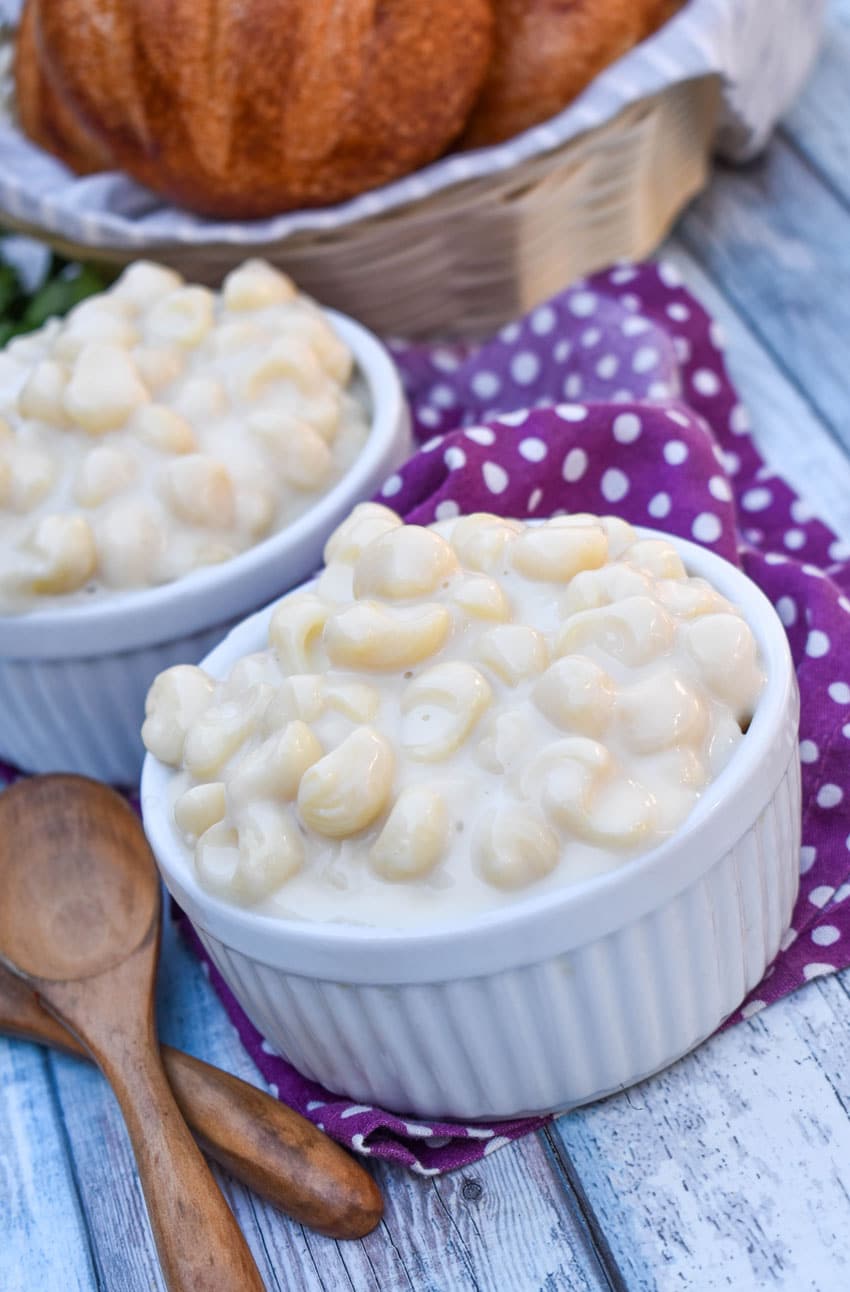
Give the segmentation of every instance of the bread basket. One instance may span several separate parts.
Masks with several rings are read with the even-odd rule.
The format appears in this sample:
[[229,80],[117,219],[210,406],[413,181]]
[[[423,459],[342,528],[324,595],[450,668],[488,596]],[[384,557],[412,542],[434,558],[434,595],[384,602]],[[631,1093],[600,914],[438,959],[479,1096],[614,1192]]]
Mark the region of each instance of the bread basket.
[[[387,335],[485,335],[581,275],[620,257],[642,258],[658,244],[686,202],[706,183],[714,147],[733,157],[750,156],[762,143],[806,74],[815,51],[823,0],[802,7],[797,0],[776,0],[768,8],[746,0],[691,0],[664,28],[605,71],[575,103],[557,116],[496,147],[447,156],[421,171],[328,210],[295,212],[262,221],[216,222],[165,207],[124,177],[106,174],[79,179],[30,143],[0,114],[0,223],[45,238],[62,252],[119,266],[144,254],[173,265],[194,282],[216,282],[251,250],[289,272],[304,290]],[[11,22],[20,0],[0,0],[0,21]]]

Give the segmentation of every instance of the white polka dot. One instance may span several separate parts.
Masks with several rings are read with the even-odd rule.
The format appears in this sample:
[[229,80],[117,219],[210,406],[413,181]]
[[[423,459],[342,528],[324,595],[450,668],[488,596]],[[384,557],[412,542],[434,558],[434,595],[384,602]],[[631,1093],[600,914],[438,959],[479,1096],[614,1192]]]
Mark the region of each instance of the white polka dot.
[[446,409],[453,408],[456,404],[456,397],[452,389],[447,385],[441,384],[432,388],[429,394],[429,401],[441,408]]
[[728,452],[721,450],[721,457],[720,459],[725,471],[730,475],[734,475],[738,474],[741,465],[740,458],[736,453],[730,451]]
[[837,561],[843,561],[850,558],[850,542],[839,539],[831,543],[829,547],[829,554],[832,560]]
[[660,381],[655,381],[650,384],[647,393],[649,399],[656,400],[665,400],[672,397],[671,387],[666,382]]
[[518,449],[520,455],[528,461],[536,463],[542,461],[546,456],[548,449],[544,441],[536,437],[528,437],[520,442]]
[[710,339],[717,350],[724,350],[727,344],[725,333],[721,325],[717,322],[713,320],[710,325],[709,331]]
[[427,405],[422,405],[417,410],[417,419],[424,425],[430,428],[437,426],[441,420],[440,413],[435,409]]
[[576,373],[572,373],[566,379],[563,386],[563,392],[566,398],[570,400],[576,399],[581,395],[583,388],[583,380],[580,374]]
[[403,481],[401,476],[397,473],[392,475],[385,481],[381,491],[382,496],[389,498],[398,494],[401,490],[403,486]]
[[437,349],[431,353],[431,360],[434,366],[439,370],[446,373],[450,373],[456,371],[460,365],[461,361],[460,357],[448,350],[442,349]]
[[806,654],[813,658],[821,658],[829,652],[830,648],[830,640],[827,634],[820,630],[811,630],[808,635],[806,646]]
[[828,689],[829,696],[834,702],[842,705],[850,703],[850,686],[845,682],[835,682],[830,685]]
[[404,1127],[405,1133],[411,1137],[430,1138],[434,1133],[432,1128],[420,1124],[404,1122]]
[[664,447],[663,454],[666,461],[671,465],[680,465],[688,458],[688,448],[686,444],[679,440],[671,440],[666,443]]
[[826,783],[820,787],[817,796],[817,802],[818,806],[824,809],[830,809],[838,805],[841,801],[843,797],[843,791],[839,786],[833,783]]
[[748,412],[744,406],[740,404],[736,404],[731,411],[729,425],[733,434],[740,435],[747,434],[751,428],[751,424]]
[[835,972],[835,966],[825,963],[817,962],[813,962],[804,966],[803,971],[804,978],[809,981],[819,976],[824,976]]
[[844,883],[835,892],[833,900],[837,903],[845,901],[850,895],[850,883]]
[[690,310],[683,304],[675,302],[667,306],[666,311],[669,317],[675,321],[680,322],[686,321],[690,316]]
[[555,412],[561,419],[570,422],[579,422],[587,419],[588,411],[586,406],[578,404],[567,403],[555,405]]
[[741,1011],[742,1018],[749,1019],[758,1013],[766,1007],[766,1002],[763,1000],[755,999],[744,1005]]
[[555,311],[550,305],[543,305],[534,311],[531,316],[530,322],[531,330],[538,336],[546,335],[552,331],[556,325],[557,321],[557,316]]
[[586,348],[591,348],[598,343],[602,336],[602,331],[597,327],[593,327],[585,330],[581,337],[581,343]]
[[659,356],[658,352],[654,347],[648,346],[642,346],[635,352],[632,362],[632,368],[635,373],[644,373],[648,372],[657,366],[659,362]]
[[814,565],[808,564],[803,564],[802,569],[803,573],[810,577],[814,578],[823,579],[827,577],[825,572]]
[[665,492],[659,492],[653,496],[646,507],[650,515],[657,519],[662,519],[669,515],[672,505],[672,501],[670,495]]
[[672,262],[664,260],[658,264],[658,276],[665,285],[671,288],[675,288],[682,285],[682,277],[677,267]]
[[588,317],[595,312],[597,304],[597,298],[592,292],[573,292],[568,298],[567,304],[570,312],[577,317]]
[[542,500],[543,492],[541,488],[535,488],[529,497],[527,505],[527,510],[531,512],[535,511]]
[[563,479],[570,483],[578,481],[585,474],[588,464],[588,455],[582,448],[573,448],[567,454],[564,460],[562,471]]
[[842,727],[842,733],[846,739],[850,739],[850,722]]
[[625,473],[617,468],[609,468],[603,474],[600,486],[601,492],[606,501],[613,503],[619,502],[628,492],[630,487],[628,478]]
[[816,859],[816,848],[809,846],[802,846],[800,852],[800,868],[801,874],[805,874],[810,871]]
[[467,429],[464,433],[467,438],[476,443],[483,446],[491,446],[495,441],[496,436],[493,430],[487,427],[472,427]]
[[347,1119],[354,1116],[358,1116],[364,1113],[373,1111],[373,1106],[369,1105],[353,1104],[344,1109],[339,1115],[341,1119]]
[[776,611],[785,627],[790,627],[796,622],[798,615],[797,605],[791,596],[783,596],[779,598],[775,604]]
[[823,909],[833,896],[835,889],[827,884],[813,888],[809,894],[808,901],[813,905],[819,909]]
[[511,344],[516,341],[520,334],[521,328],[519,322],[511,322],[502,328],[499,332],[499,338],[507,344]]
[[474,374],[471,380],[471,387],[474,394],[483,399],[489,399],[495,396],[500,389],[501,383],[497,375],[491,371],[483,370]]
[[780,941],[780,950],[786,951],[796,940],[798,936],[797,931],[791,926],[783,935]]
[[721,382],[715,373],[709,369],[699,369],[694,374],[692,379],[693,385],[697,392],[705,396],[713,396],[717,394],[720,389]]
[[635,395],[633,391],[626,389],[618,389],[611,397],[612,401],[620,403],[632,402],[635,397]]
[[620,301],[624,308],[632,312],[638,311],[641,306],[641,300],[635,293],[627,293],[620,296]]
[[640,316],[630,316],[625,318],[621,325],[621,330],[624,335],[630,337],[642,334],[649,330],[651,326],[648,320]]
[[529,413],[529,409],[519,409],[512,412],[504,413],[499,415],[498,420],[501,424],[517,427],[525,423],[528,419]]
[[673,339],[674,352],[679,363],[683,365],[688,363],[691,357],[691,346],[690,342],[687,338],[678,336]]
[[719,476],[714,476],[709,479],[708,486],[709,491],[715,499],[726,502],[731,501],[732,497],[731,487],[725,477]]
[[628,444],[634,442],[641,435],[642,425],[640,418],[635,413],[622,413],[615,418],[612,429],[614,437],[620,444]]
[[435,518],[438,520],[447,520],[452,519],[460,515],[460,508],[457,502],[452,499],[446,499],[439,502],[435,509]]
[[571,343],[567,340],[561,340],[556,345],[553,352],[556,362],[565,362],[569,357],[572,351]]
[[797,498],[791,504],[790,509],[791,515],[794,521],[799,524],[803,524],[812,519],[814,513],[812,507],[806,500]]
[[676,409],[669,409],[665,411],[665,416],[676,424],[683,427],[688,427],[691,423],[689,417],[682,412]]
[[433,437],[424,443],[421,447],[421,452],[428,452],[432,451],[438,447],[443,443],[445,436],[441,434]]
[[792,550],[798,550],[803,547],[806,541],[806,536],[803,531],[796,529],[792,529],[785,533],[783,541],[785,545]]
[[789,559],[780,553],[770,552],[765,555],[765,562],[770,565],[778,565],[787,564]]
[[695,517],[692,527],[692,535],[700,542],[715,542],[722,532],[722,526],[719,518],[714,513],[704,512]]
[[500,465],[491,461],[483,463],[482,472],[484,481],[488,489],[495,494],[501,494],[507,489],[509,482],[508,472]]
[[616,285],[624,285],[631,281],[637,276],[637,271],[632,267],[627,265],[618,268],[611,272],[610,277],[610,281]]
[[619,360],[614,354],[609,354],[602,357],[596,364],[596,372],[599,377],[605,380],[609,380],[615,376],[619,367]]
[[365,1142],[365,1137],[364,1133],[357,1133],[352,1136],[351,1145],[354,1151],[364,1155],[370,1155],[372,1150]]
[[527,385],[533,382],[539,374],[540,368],[540,361],[532,351],[522,351],[513,357],[511,364],[511,375],[516,382],[523,385]]
[[811,934],[811,938],[812,942],[819,946],[828,946],[832,945],[840,939],[841,934],[838,928],[833,925],[826,924],[816,927]]
[[751,544],[758,545],[764,540],[764,534],[762,530],[755,528],[750,528],[743,531],[743,535],[746,541]]
[[465,466],[467,461],[465,452],[458,446],[452,445],[444,452],[444,461],[446,466],[451,470],[456,470]]
[[840,596],[838,602],[839,607],[846,613],[850,613],[850,598],[844,596]]
[[744,510],[754,512],[764,510],[772,504],[773,498],[771,491],[765,488],[760,487],[751,489],[745,492],[741,499],[741,505]]
[[801,762],[805,764],[810,764],[816,762],[819,756],[818,747],[813,740],[805,739],[800,742],[799,750]]
[[487,1142],[484,1152],[485,1156],[489,1155],[503,1147],[508,1146],[511,1142],[509,1138],[504,1136],[497,1136]]

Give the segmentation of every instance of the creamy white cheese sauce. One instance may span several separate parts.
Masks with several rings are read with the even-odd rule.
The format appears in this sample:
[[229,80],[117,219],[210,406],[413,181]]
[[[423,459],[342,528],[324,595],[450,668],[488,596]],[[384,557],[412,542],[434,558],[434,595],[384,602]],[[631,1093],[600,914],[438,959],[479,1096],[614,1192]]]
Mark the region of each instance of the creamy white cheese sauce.
[[130,267],[109,290],[80,303],[70,314],[10,343],[0,354],[0,614],[76,602],[92,595],[171,582],[201,566],[224,561],[291,523],[339,479],[363,447],[370,426],[365,391],[352,372],[352,356],[317,305],[296,292],[289,278],[262,262],[250,260],[227,277],[220,292],[188,285],[172,271],[141,261]]
[[365,503],[330,537],[325,570],[313,586],[287,596],[273,615],[267,650],[240,660],[221,682],[192,667],[168,670],[152,687],[143,737],[152,753],[179,769],[172,786],[174,818],[204,885],[221,896],[279,916],[395,927],[432,925],[498,907],[529,891],[545,892],[622,865],[672,834],[735,751],[764,684],[755,641],[740,613],[704,581],[689,577],[671,543],[640,538],[620,519],[564,516],[534,526],[481,514],[425,528],[406,526],[387,508]]

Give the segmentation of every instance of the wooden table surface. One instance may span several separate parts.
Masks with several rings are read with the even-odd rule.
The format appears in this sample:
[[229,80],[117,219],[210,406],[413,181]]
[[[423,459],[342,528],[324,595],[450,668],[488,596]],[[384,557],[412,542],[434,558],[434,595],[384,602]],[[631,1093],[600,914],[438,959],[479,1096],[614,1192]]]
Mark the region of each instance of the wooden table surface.
[[[469,1170],[427,1181],[377,1164],[374,1170],[386,1195],[386,1220],[365,1241],[338,1245],[303,1230],[225,1178],[221,1182],[253,1249],[268,1288],[281,1292],[326,1289],[504,1292],[598,1290],[847,1292],[850,1278],[850,971],[820,980],[706,1044],[663,1074],[594,1106],[563,1116],[541,1133],[502,1149]],[[844,538],[850,532],[850,0],[832,0],[826,43],[813,79],[762,159],[747,169],[718,169],[710,189],[685,214],[665,250],[728,333],[731,372],[751,409],[762,450]],[[0,1038],[0,1288],[5,1292],[145,1292],[162,1287],[131,1157],[117,1108],[98,1073],[79,1062]],[[161,1030],[165,1038],[256,1083],[260,1080],[196,962],[168,930],[159,984]]]

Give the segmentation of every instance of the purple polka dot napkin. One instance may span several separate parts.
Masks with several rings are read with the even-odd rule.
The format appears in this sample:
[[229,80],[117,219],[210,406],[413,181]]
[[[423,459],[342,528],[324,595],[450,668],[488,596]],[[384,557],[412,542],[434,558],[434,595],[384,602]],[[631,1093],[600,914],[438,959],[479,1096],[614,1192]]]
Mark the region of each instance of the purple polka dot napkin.
[[[751,437],[749,421],[724,368],[722,334],[668,265],[619,266],[573,286],[480,346],[392,346],[406,382],[422,449],[383,485],[379,497],[410,519],[421,523],[471,510],[488,510],[519,517],[544,517],[560,510],[610,512],[696,540],[742,566],[770,596],[788,632],[802,694],[801,745],[804,802],[801,893],[781,952],[761,983],[728,1024],[751,1015],[808,980],[850,965],[850,564],[850,551],[762,460]],[[277,1095],[356,1151],[397,1162],[427,1176],[468,1164],[542,1124],[540,1119],[471,1127],[409,1119],[358,1104],[309,1082],[273,1053],[246,1018],[188,927],[186,931],[251,1056]]]

